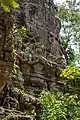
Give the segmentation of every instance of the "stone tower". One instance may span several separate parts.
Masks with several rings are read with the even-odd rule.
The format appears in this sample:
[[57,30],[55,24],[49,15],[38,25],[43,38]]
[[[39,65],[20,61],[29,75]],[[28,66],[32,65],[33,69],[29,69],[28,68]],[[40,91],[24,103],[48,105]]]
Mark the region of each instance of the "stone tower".
[[[59,37],[60,27],[61,29],[61,24],[60,20],[58,16],[58,10],[56,6],[53,1],[54,0],[24,0],[24,2],[20,2],[20,9],[16,12],[18,13],[18,17],[16,17],[17,23],[20,25],[26,25],[30,35],[30,41],[28,41],[23,45],[25,46],[24,50],[23,50],[25,54],[23,55],[24,57],[22,61],[21,70],[23,74],[24,82],[25,89],[28,91],[38,91],[44,89],[42,88],[49,89],[55,89],[55,86],[59,75],[58,74],[59,69],[63,66],[64,66],[64,61],[62,57],[63,54],[61,49]],[[22,23],[22,19],[23,17],[23,21]]]

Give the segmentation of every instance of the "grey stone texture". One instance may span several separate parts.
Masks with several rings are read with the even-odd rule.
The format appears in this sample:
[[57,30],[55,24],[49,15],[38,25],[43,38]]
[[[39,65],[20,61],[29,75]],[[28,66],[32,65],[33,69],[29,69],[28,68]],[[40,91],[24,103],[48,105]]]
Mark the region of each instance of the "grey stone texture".
[[[28,116],[31,115],[31,110],[35,109],[36,103],[36,98],[33,96],[38,93],[43,89],[48,90],[52,89],[53,91],[54,92],[59,91],[58,85],[57,83],[59,78],[60,70],[64,67],[65,63],[64,64],[63,54],[60,43],[59,34],[61,26],[61,24],[60,20],[58,16],[58,12],[57,8],[54,3],[53,0],[19,0],[20,7],[16,10],[14,10],[14,21],[18,26],[18,27],[22,26],[26,26],[29,32],[28,34],[29,38],[29,39],[25,41],[21,41],[20,38],[18,41],[14,40],[16,41],[13,47],[12,48],[12,23],[11,14],[4,13],[0,11],[0,107],[0,120],[9,115],[13,115],[10,113],[14,113],[14,119],[10,117],[10,120],[16,120],[18,117],[18,120],[32,120],[36,119],[32,116]],[[20,67],[17,69],[17,73],[14,73],[11,77],[10,75],[12,71],[14,62],[14,60],[16,60],[15,64],[16,64]],[[14,47],[15,51],[16,49],[15,59],[14,59],[13,58],[12,52]],[[8,84],[9,82],[10,76],[12,80],[12,83]],[[24,89],[23,87],[24,84]],[[25,92],[24,90],[25,87]]]
[[11,13],[4,13],[0,8],[0,89],[4,87],[2,86],[6,86],[5,85],[10,78],[9,77],[10,73],[12,72],[13,62],[12,49],[13,51],[12,46],[12,25],[13,25],[11,17]]
[[[24,84],[26,91],[28,91],[32,93],[37,92],[38,92],[43,89],[56,89],[55,86],[58,79],[60,69],[64,66],[63,52],[62,52],[60,43],[59,34],[61,26],[61,24],[60,20],[58,16],[58,10],[56,6],[53,1],[53,0],[25,0],[21,2],[20,3],[20,7],[16,12],[15,19],[18,26],[23,25],[25,25],[26,26],[28,31],[29,31],[29,41],[19,43],[22,45],[22,49],[20,48],[18,48],[18,53],[20,68],[23,75],[24,80]],[[23,20],[24,21],[22,24],[22,15],[24,15]],[[18,15],[20,19],[18,19]],[[23,45],[21,44],[23,43]],[[24,45],[24,49],[23,47]]]

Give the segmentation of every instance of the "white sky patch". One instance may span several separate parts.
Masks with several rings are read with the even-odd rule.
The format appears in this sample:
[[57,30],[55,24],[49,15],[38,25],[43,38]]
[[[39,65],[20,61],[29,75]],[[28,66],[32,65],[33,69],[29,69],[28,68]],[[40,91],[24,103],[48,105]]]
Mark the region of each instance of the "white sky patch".
[[[54,0],[54,3],[61,3],[61,4],[67,0]],[[76,2],[79,2],[80,0],[76,0]]]
[[55,3],[61,3],[61,4],[67,0],[54,0]]
[[[70,42],[71,45],[72,43],[71,48],[74,49],[75,53],[75,54],[79,54],[79,46],[77,42],[77,45],[73,44],[73,42]],[[54,3],[57,4],[59,3],[62,4],[67,1],[65,0],[54,0]],[[80,59],[79,59],[75,61],[75,64],[80,67]],[[78,1],[80,5],[80,0],[76,0],[77,3]],[[61,32],[61,34],[62,34],[62,33]],[[64,57],[64,56],[63,55],[63,57]]]

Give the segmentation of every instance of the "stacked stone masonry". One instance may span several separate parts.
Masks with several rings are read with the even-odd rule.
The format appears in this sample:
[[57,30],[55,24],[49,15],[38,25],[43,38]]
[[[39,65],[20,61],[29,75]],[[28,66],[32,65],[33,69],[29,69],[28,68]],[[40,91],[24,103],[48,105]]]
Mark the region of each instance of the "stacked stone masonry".
[[6,86],[5,85],[9,79],[9,76],[12,71],[13,64],[12,49],[13,51],[12,46],[12,23],[11,14],[9,13],[8,15],[7,13],[5,14],[0,8],[0,89],[4,87],[2,86]]
[[[61,26],[60,20],[58,17],[58,12],[57,8],[54,3],[53,0],[22,0],[24,1],[19,0],[20,8],[16,10],[14,10],[15,12],[15,20],[19,27],[20,26],[26,26],[29,32],[29,40],[24,42],[19,40],[16,42],[12,48],[12,24],[11,13],[8,14],[1,11],[0,12],[0,118],[1,120],[5,117],[10,114],[10,116],[12,112],[16,114],[15,118],[10,120],[16,120],[18,116],[18,120],[34,120],[36,119],[32,116],[28,116],[31,115],[31,110],[35,109],[36,101],[35,97],[33,95],[39,92],[43,89],[49,90],[51,89],[51,87],[54,92],[58,90],[56,86],[58,80],[59,72],[59,71],[64,65],[63,53],[61,49],[59,37],[59,34]],[[12,53],[13,49],[13,47],[17,50],[16,59],[16,64],[18,64],[20,68],[20,69],[17,70],[17,74],[14,74],[11,79],[13,79],[12,84],[8,84],[10,79],[10,75],[12,71],[14,62]],[[24,92],[23,91],[23,84],[25,88],[25,91],[29,93],[30,94]],[[29,115],[24,114],[25,112]],[[18,114],[15,113],[20,113]]]
[[[16,22],[19,25],[26,25],[27,28],[30,34],[30,41],[25,42],[24,45],[25,46],[21,53],[19,51],[20,56],[22,60],[21,70],[23,74],[24,82],[25,89],[30,92],[30,91],[34,93],[35,92],[42,90],[43,88],[46,89],[51,89],[51,88],[55,89],[54,87],[58,78],[58,72],[60,68],[64,66],[63,53],[61,49],[59,37],[60,27],[61,29],[61,23],[59,18],[57,14],[58,14],[58,10],[53,1],[54,0],[24,0],[24,2],[19,2],[20,4],[20,9],[15,13],[17,13]],[[22,50],[21,49],[22,43],[19,43],[20,48],[18,48],[18,51]],[[24,14],[23,21],[24,21],[22,24],[22,19],[21,16],[23,16]],[[21,19],[18,19],[18,17],[21,18]],[[21,60],[20,63],[21,65]]]

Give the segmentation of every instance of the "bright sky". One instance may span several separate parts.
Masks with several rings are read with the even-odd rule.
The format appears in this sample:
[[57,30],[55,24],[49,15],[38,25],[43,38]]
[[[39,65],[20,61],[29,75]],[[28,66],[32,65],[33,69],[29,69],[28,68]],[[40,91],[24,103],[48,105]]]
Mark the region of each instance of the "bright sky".
[[[72,47],[71,45],[72,49],[76,50],[74,51],[78,53],[79,52],[79,48],[78,47],[80,46],[76,46],[72,45]],[[61,4],[67,0],[54,0],[54,3],[61,3]],[[77,60],[76,62],[76,65],[80,67],[80,62],[79,64]],[[76,0],[78,3],[80,0]]]
[[[54,0],[55,3],[62,3],[66,1],[67,0]],[[80,0],[75,0],[78,2]]]
[[66,1],[67,0],[54,0],[55,3],[62,3]]

